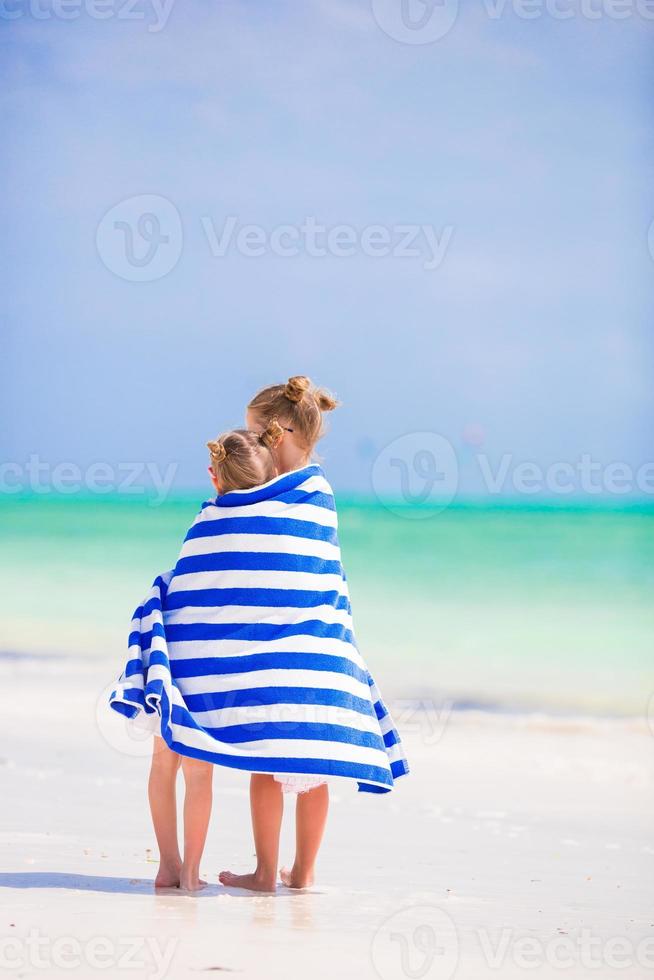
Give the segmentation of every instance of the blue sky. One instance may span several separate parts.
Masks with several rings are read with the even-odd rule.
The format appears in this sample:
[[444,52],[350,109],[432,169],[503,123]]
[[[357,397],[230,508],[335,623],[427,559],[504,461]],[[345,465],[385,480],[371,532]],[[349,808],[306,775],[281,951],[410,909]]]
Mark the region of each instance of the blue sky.
[[[409,432],[442,433],[459,456],[461,494],[484,493],[473,453],[547,465],[588,455],[604,465],[621,460],[635,469],[651,458],[653,259],[648,250],[648,228],[654,216],[651,90],[653,24],[634,9],[621,21],[608,16],[522,19],[508,6],[494,18],[481,1],[463,3],[449,33],[430,44],[405,44],[381,30],[369,0],[259,3],[177,1],[160,31],[148,3],[135,9],[144,19],[125,19],[116,0],[106,20],[95,19],[83,3],[76,19],[38,19],[15,0],[20,16],[2,20],[3,235],[6,251],[0,274],[6,331],[2,368],[3,458],[20,463],[32,453],[49,462],[174,461],[178,489],[203,483],[206,439],[241,420],[243,405],[260,385],[305,372],[343,398],[322,451],[333,482],[343,491],[369,492],[373,459],[387,444]],[[170,201],[182,224],[170,247],[179,251],[172,270],[151,281],[133,281],[108,268],[107,239],[98,240],[98,226],[115,204],[145,195]],[[327,226],[344,225],[358,238],[354,256],[277,255],[267,243],[263,255],[212,254],[205,227],[220,232],[229,215],[268,234],[281,225],[299,228],[308,216]],[[450,236],[439,266],[425,269],[426,245],[418,256],[362,254],[360,235],[369,226],[382,226],[396,245],[397,228],[409,225]]]

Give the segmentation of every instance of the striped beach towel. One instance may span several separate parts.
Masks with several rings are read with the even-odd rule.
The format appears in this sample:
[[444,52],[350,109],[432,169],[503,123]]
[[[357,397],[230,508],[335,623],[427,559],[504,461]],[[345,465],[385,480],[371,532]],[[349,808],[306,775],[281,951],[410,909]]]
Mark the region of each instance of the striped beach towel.
[[320,467],[313,464],[251,490],[233,491],[205,503],[187,534],[175,569],[157,577],[145,601],[135,611],[130,634],[127,665],[110,699],[111,707],[129,717],[148,716],[171,749],[183,755],[253,772],[352,778],[362,790],[385,793],[408,768],[396,729],[355,643],[347,584],[342,568],[333,493]]

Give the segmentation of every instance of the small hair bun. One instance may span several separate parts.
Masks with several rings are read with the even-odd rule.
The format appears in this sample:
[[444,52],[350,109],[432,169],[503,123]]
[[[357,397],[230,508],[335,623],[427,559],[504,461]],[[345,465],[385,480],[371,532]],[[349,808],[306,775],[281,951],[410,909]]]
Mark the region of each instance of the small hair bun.
[[216,440],[207,442],[207,448],[209,449],[212,461],[217,464],[221,463],[225,460],[227,453],[222,442]]
[[273,417],[270,421],[265,429],[260,433],[260,440],[268,449],[272,450],[278,443],[284,433],[284,429],[280,424],[277,417]]
[[294,376],[289,378],[284,390],[284,394],[287,399],[292,402],[297,403],[301,401],[306,393],[311,387],[311,382],[309,378],[305,376]]
[[333,411],[339,404],[338,400],[328,391],[325,389],[319,389],[315,391],[314,396],[319,409],[324,412],[329,411]]

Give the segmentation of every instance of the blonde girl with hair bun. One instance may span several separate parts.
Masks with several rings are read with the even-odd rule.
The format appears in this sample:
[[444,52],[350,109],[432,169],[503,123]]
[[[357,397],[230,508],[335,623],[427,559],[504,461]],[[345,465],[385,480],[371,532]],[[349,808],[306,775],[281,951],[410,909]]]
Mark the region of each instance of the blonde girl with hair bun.
[[247,406],[246,422],[248,429],[261,432],[275,420],[281,427],[281,433],[271,446],[279,474],[299,469],[310,462],[316,446],[325,433],[324,413],[333,411],[340,404],[328,390],[315,386],[307,376],[291,376],[286,383],[269,386],[259,391]]
[[234,490],[246,490],[268,482],[276,475],[276,468],[271,450],[279,441],[284,431],[274,418],[260,433],[242,429],[228,432],[207,443],[210,454],[209,474],[218,494],[224,494]]
[[[212,805],[212,766],[210,762],[188,757],[168,748],[163,738],[156,736],[154,743],[148,791],[152,818],[160,853],[160,867],[155,882],[155,887],[179,887],[187,891],[195,891],[206,886],[206,882],[199,877],[199,865],[204,849]],[[259,433],[245,430],[227,432],[206,444],[210,454],[209,474],[217,495],[224,495],[232,491],[244,491],[268,482],[276,476],[276,468],[271,449],[283,433],[281,427],[274,420]],[[178,770],[181,766],[186,784],[184,830],[184,856],[180,855],[177,842],[175,785]]]
[[[327,820],[329,801],[328,780],[324,777],[287,773],[254,772],[251,777],[250,790],[251,813],[257,865],[253,873],[239,874],[224,870],[219,877],[224,885],[260,891],[273,891],[276,883],[284,793],[296,793],[296,850],[293,867],[280,869],[279,874],[285,886],[300,889],[311,886],[314,881],[314,868]],[[270,446],[279,474],[301,474],[305,469],[310,480],[317,479],[331,499],[331,491],[320,468],[310,465],[316,445],[325,432],[324,413],[334,410],[340,404],[328,390],[315,386],[307,376],[291,376],[286,383],[268,386],[257,393],[247,405],[246,422],[248,429],[261,432],[275,422],[280,428]],[[395,778],[409,771],[391,720],[370,677],[373,705],[381,724],[389,726],[384,735],[394,747],[388,751],[396,753],[391,769]],[[350,616],[347,588],[343,574],[341,601],[345,601]],[[324,681],[316,679],[316,684],[330,688],[329,674]],[[317,469],[319,474],[312,476],[311,471]]]

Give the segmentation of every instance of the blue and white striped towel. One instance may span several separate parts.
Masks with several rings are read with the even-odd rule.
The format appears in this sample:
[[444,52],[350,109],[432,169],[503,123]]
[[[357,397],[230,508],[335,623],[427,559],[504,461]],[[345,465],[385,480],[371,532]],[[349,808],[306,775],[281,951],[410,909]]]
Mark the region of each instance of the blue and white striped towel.
[[158,577],[133,618],[127,666],[109,700],[114,709],[131,718],[143,713],[151,718],[171,749],[184,755],[247,771],[348,777],[357,781],[361,790],[383,792],[391,789],[396,778],[408,772],[401,742],[354,640],[350,603],[338,545],[336,513],[332,491],[319,465],[312,465],[279,477],[254,490],[232,491],[205,504],[188,532],[175,569]]

